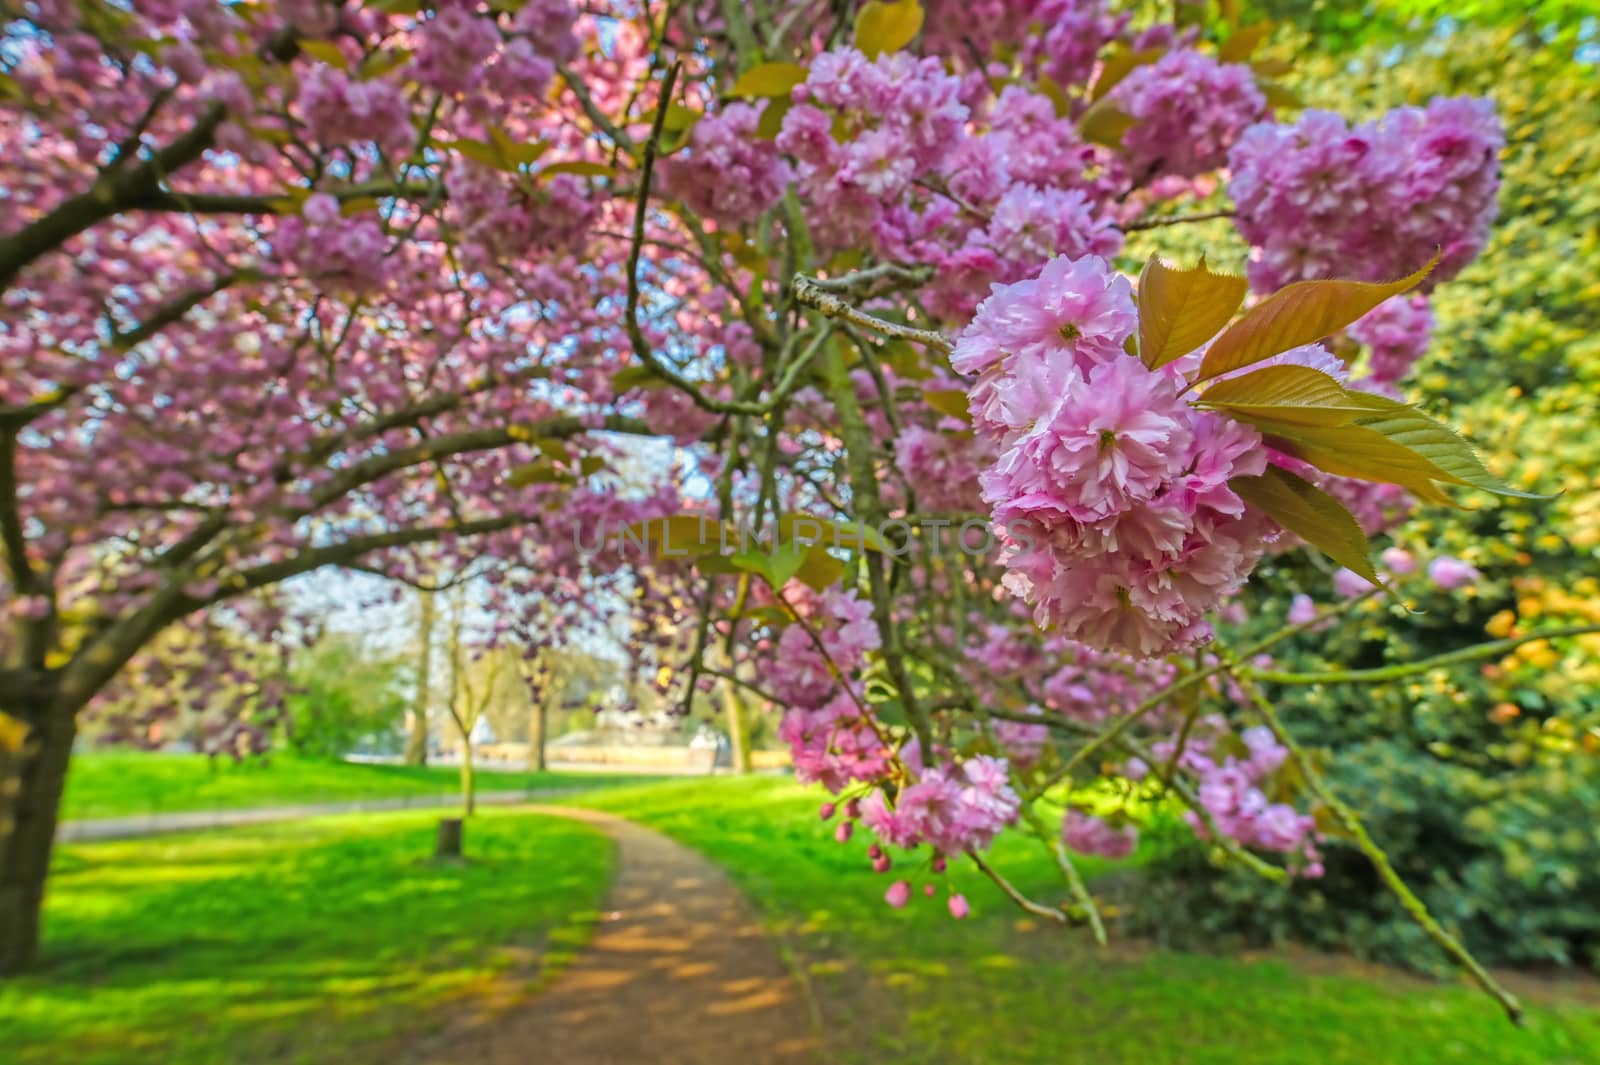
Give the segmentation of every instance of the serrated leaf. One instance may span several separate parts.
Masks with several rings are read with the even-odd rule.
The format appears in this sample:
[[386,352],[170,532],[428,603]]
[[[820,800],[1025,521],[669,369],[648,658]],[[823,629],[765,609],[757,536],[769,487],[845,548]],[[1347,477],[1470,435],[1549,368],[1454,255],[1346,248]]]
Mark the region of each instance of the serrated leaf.
[[781,590],[801,569],[811,548],[797,543],[782,543],[766,553],[742,552],[731,556],[735,566],[763,576],[775,590]]
[[371,54],[364,59],[358,73],[362,81],[374,80],[392,72],[405,64],[412,57],[410,50],[402,48],[390,48]]
[[1331,558],[1376,585],[1380,583],[1369,554],[1367,537],[1357,521],[1342,504],[1305,480],[1278,467],[1269,467],[1263,476],[1232,478],[1228,484],[1249,506],[1263,513]]
[[816,591],[821,592],[835,584],[845,572],[845,565],[820,545],[808,549],[803,562],[794,575],[798,579]]
[[1289,73],[1294,69],[1293,63],[1285,59],[1270,57],[1253,60],[1249,65],[1258,79],[1280,77]]
[[694,564],[697,571],[706,576],[721,576],[747,572],[735,564],[732,556],[717,554],[704,554],[695,559]]
[[1400,485],[1427,501],[1444,505],[1457,505],[1436,484],[1443,473],[1424,457],[1372,430],[1354,423],[1332,426],[1316,426],[1237,415],[1238,419],[1252,424],[1262,432],[1271,446],[1331,474],[1372,482]]
[[1101,100],[1092,105],[1079,120],[1079,133],[1085,140],[1109,147],[1120,147],[1123,136],[1137,123],[1136,119],[1109,101]]
[[945,390],[928,390],[923,393],[925,400],[929,406],[939,413],[968,423],[972,421],[967,393],[959,389],[949,389]]
[[804,66],[790,62],[770,62],[757,65],[740,74],[727,94],[738,97],[787,97],[793,88],[806,80],[808,73]]
[[519,466],[511,470],[507,476],[507,482],[513,487],[524,487],[547,484],[573,484],[575,480],[571,474],[560,470],[545,459]]
[[1058,118],[1070,117],[1073,109],[1072,100],[1063,86],[1047,72],[1041,72],[1038,76],[1035,87],[1039,92],[1050,100]]
[[650,368],[641,364],[632,364],[612,375],[611,381],[614,391],[619,395],[636,388],[650,388],[663,386],[665,382]]
[[1354,397],[1335,379],[1322,371],[1299,365],[1273,365],[1217,381],[1204,391],[1196,404],[1254,424],[1286,422],[1297,424],[1332,426],[1348,424],[1371,409]]
[[1157,61],[1164,53],[1164,49],[1154,48],[1134,51],[1119,43],[1111,49],[1102,61],[1101,70],[1090,92],[1090,101],[1099,101],[1130,73],[1139,67]]
[[1242,302],[1249,285],[1244,278],[1214,273],[1207,268],[1204,255],[1194,269],[1180,270],[1166,266],[1157,255],[1152,255],[1139,278],[1139,355],[1148,368],[1157,369],[1195,350],[1212,337],[1230,320]]
[[1273,355],[1320,340],[1354,322],[1384,300],[1413,288],[1426,277],[1438,260],[1437,253],[1419,271],[1393,282],[1373,283],[1345,280],[1316,280],[1293,283],[1263,300],[1221,333],[1206,352],[1199,375],[1202,380],[1244,367]]
[[1267,80],[1258,78],[1257,87],[1269,105],[1274,108],[1294,109],[1303,108],[1305,104],[1304,100],[1295,92],[1277,81]]
[[794,104],[788,97],[772,98],[763,110],[758,121],[755,132],[758,139],[767,140],[774,140],[781,131],[784,119]]
[[517,168],[504,158],[493,144],[469,138],[458,138],[450,142],[448,146],[466,158],[492,169],[515,171]]
[[663,129],[671,132],[686,133],[703,117],[703,112],[679,103],[673,102],[668,105],[663,121]]
[[579,160],[570,160],[554,163],[540,169],[535,179],[542,180],[562,174],[567,174],[576,176],[614,178],[617,172],[610,166],[595,162]]
[[567,462],[570,458],[570,452],[565,441],[550,437],[536,437],[526,441],[538,450],[549,459],[560,462]]
[[656,557],[696,557],[710,553],[720,553],[724,547],[738,543],[738,533],[727,523],[701,515],[679,514],[632,523],[614,535],[622,549],[642,547]]
[[299,50],[318,61],[341,70],[349,70],[349,59],[335,43],[330,41],[310,39],[304,39],[297,42]]
[[510,164],[512,168],[530,164],[540,158],[551,145],[549,141],[516,142],[498,127],[490,127],[491,142],[506,163]]
[[1242,63],[1249,59],[1257,49],[1270,35],[1274,27],[1270,21],[1261,21],[1235,30],[1218,48],[1218,59],[1224,63]]
[[862,523],[840,523],[830,519],[800,514],[788,514],[777,521],[777,537],[780,542],[790,542],[803,539],[810,543],[854,549],[859,547],[881,552],[886,549],[886,544],[877,530]]
[[881,54],[899,51],[914,39],[922,27],[925,15],[919,0],[868,0],[858,11],[854,24],[854,45],[869,60],[874,60]]
[[1514,489],[1486,469],[1469,443],[1448,427],[1434,420],[1408,404],[1368,393],[1350,392],[1350,396],[1372,413],[1356,418],[1357,423],[1416,453],[1442,472],[1438,479],[1503,496],[1531,499],[1541,499],[1550,497]]

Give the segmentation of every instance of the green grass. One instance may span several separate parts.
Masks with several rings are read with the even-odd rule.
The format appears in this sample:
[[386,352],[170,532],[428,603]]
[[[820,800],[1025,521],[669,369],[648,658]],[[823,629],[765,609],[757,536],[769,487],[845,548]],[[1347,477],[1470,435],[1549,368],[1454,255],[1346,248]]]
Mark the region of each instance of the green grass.
[[[974,916],[952,923],[941,900],[920,897],[898,913],[881,902],[889,878],[871,874],[861,840],[841,847],[817,820],[818,792],[779,781],[715,779],[612,790],[583,797],[581,804],[623,813],[692,845],[727,868],[766,917],[811,991],[829,1048],[837,1061],[867,1065],[1125,1065],[1445,1065],[1556,1065],[1600,1062],[1600,1009],[1571,1005],[1534,1007],[1526,1030],[1512,1028],[1491,1001],[1469,988],[1436,984],[1326,959],[1314,963],[1168,952],[1122,942],[1102,953],[1085,934],[1028,921],[985,880],[965,868],[952,870],[952,884],[973,902]],[[1061,897],[1051,867],[1024,839],[1004,838],[997,846],[996,861],[1019,886],[1041,898]],[[919,883],[933,879],[924,871],[896,870]]]
[[[420,796],[450,797],[459,793],[459,770],[452,766],[375,765],[303,759],[283,752],[237,763],[227,757],[110,751],[76,753],[69,771],[62,815],[66,819],[85,819],[180,811],[223,809]],[[478,772],[477,791],[551,790],[602,787],[653,779],[648,776],[574,772]]]
[[558,968],[585,939],[614,862],[610,840],[590,827],[523,811],[493,810],[477,816],[466,827],[466,863],[440,864],[430,860],[436,814],[369,814],[172,837],[61,847],[48,897],[44,968],[20,980],[0,983],[0,1062],[35,1065],[153,1062],[176,1065],[392,1062],[398,1049],[480,1008],[490,996],[520,993]]

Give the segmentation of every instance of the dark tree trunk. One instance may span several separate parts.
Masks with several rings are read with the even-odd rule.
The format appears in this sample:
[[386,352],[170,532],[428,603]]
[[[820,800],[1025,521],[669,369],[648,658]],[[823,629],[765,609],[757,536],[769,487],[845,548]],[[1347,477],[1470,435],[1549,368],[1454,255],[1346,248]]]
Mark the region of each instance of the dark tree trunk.
[[40,937],[42,905],[63,790],[76,731],[75,718],[70,713],[45,713],[46,701],[35,704],[10,707],[8,726],[28,722],[33,726],[24,740],[18,727],[8,729],[8,736],[0,740],[0,976],[16,974],[36,961]]

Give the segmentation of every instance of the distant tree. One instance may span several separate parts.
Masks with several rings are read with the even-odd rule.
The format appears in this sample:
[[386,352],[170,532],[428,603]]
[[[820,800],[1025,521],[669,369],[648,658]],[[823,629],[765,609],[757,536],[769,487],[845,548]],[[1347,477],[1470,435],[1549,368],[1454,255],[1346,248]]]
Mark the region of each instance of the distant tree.
[[289,745],[299,753],[321,757],[338,757],[351,752],[362,740],[392,737],[403,721],[406,709],[406,690],[412,678],[413,667],[400,656],[376,652],[362,636],[331,632],[294,658],[290,672],[293,689],[288,697],[284,733]]

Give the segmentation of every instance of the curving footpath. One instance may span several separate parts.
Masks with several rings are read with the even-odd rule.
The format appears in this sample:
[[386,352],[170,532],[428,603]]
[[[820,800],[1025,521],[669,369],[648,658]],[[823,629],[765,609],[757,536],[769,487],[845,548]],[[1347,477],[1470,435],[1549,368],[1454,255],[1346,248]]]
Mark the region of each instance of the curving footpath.
[[593,824],[607,832],[618,845],[617,871],[591,942],[564,973],[529,1001],[473,1018],[427,1041],[412,1060],[432,1065],[816,1065],[817,1043],[807,1002],[771,940],[762,931],[748,903],[720,869],[696,853],[658,833],[621,818],[581,809],[536,807],[540,811]]

